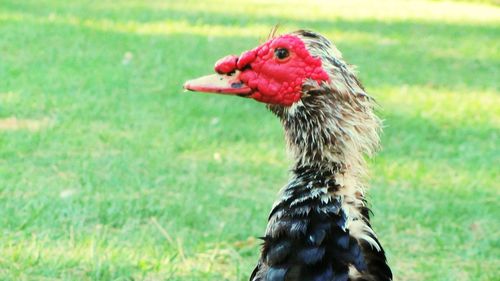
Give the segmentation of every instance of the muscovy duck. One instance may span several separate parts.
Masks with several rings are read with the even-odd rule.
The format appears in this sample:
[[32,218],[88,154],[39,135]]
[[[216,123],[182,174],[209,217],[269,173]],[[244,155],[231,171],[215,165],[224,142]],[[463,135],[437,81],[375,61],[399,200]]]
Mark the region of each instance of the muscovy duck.
[[259,261],[250,277],[250,281],[331,281],[361,280],[370,281],[392,280],[392,274],[386,260],[385,253],[370,223],[370,211],[366,203],[363,179],[365,175],[365,155],[371,156],[378,147],[381,121],[374,113],[375,102],[366,92],[350,65],[345,62],[337,48],[325,37],[312,31],[300,30],[284,35],[271,37],[267,42],[238,56],[232,55],[220,59],[215,65],[215,74],[188,81],[183,85],[186,90],[233,95],[251,98],[264,103],[282,122],[289,151],[294,159],[290,181],[282,190],[270,213]]

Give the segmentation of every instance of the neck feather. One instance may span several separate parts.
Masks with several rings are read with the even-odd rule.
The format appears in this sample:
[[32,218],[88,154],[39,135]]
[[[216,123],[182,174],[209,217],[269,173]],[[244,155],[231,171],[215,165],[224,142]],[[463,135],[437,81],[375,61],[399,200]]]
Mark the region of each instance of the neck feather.
[[344,173],[348,173],[357,178],[364,175],[365,165],[365,155],[371,156],[378,146],[379,142],[379,135],[380,121],[373,113],[373,105],[371,99],[366,96],[358,97],[351,99],[342,99],[335,93],[321,92],[314,95],[306,96],[300,101],[288,108],[271,108],[280,118],[284,128],[288,149],[294,161],[293,168],[297,169],[303,167],[314,167],[320,170],[334,170]]

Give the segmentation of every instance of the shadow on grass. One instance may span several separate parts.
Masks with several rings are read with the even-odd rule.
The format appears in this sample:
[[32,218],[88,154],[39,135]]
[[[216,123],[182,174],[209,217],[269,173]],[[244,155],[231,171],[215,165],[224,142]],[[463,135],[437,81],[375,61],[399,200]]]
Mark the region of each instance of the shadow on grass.
[[[286,26],[294,26],[313,29],[328,34],[337,43],[349,61],[359,66],[361,70],[361,75],[368,85],[384,86],[421,85],[451,89],[472,90],[498,90],[498,79],[492,79],[492,74],[497,74],[500,61],[493,51],[499,48],[499,42],[495,39],[498,29],[492,25],[481,25],[414,21],[416,20],[386,22],[374,20],[349,20],[345,19],[319,20],[307,20],[265,15],[233,15],[218,12],[188,11],[167,8],[159,11],[153,11],[145,9],[134,10],[142,20],[137,20],[127,15],[121,16],[113,12],[107,16],[119,17],[109,19],[100,17],[92,18],[85,16],[80,17],[69,14],[60,16],[54,20],[48,20],[48,15],[40,16],[35,13],[11,12],[27,16],[24,20],[32,21],[50,26],[71,25],[77,30],[88,29],[105,33],[121,33],[126,36],[158,36],[165,40],[174,39],[173,34],[192,38],[206,32],[211,35],[199,37],[222,41],[226,49],[235,44],[235,38],[249,42],[253,38],[263,38],[267,34],[261,34],[263,26],[271,27],[277,23],[282,23]],[[352,40],[348,34],[356,33],[358,40]],[[252,36],[248,30],[254,29],[258,25],[258,29]],[[221,36],[213,38],[217,30],[221,32]],[[258,43],[247,45],[249,49]],[[184,48],[179,43],[176,48]],[[180,63],[186,60],[178,58]],[[143,15],[148,15],[147,21]],[[229,35],[223,33],[229,30]],[[213,61],[219,58],[214,56]]]

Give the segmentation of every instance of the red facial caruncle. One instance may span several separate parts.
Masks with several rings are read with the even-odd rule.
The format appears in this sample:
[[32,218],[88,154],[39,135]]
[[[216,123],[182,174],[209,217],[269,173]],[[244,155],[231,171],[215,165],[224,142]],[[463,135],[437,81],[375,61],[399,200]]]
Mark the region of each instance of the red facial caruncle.
[[[270,104],[280,104],[284,106],[289,106],[301,99],[303,82],[307,79],[315,80],[319,84],[325,81],[329,81],[329,77],[322,67],[321,59],[311,56],[304,43],[299,37],[292,35],[284,35],[279,37],[272,39],[252,50],[245,52],[239,57],[233,55],[222,58],[215,64],[215,71],[221,75],[201,78],[189,81],[185,84],[185,88],[189,90],[213,92],[231,94],[238,94],[248,96],[258,101]],[[209,82],[212,78],[217,80],[218,85],[212,87]],[[221,83],[225,83],[230,86],[224,88]]]

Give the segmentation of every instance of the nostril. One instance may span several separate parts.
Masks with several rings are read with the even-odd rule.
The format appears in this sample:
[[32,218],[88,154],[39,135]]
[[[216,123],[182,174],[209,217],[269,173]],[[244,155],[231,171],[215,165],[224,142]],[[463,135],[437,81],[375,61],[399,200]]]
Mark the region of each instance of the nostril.
[[233,82],[235,83],[231,83],[231,88],[238,89],[242,87],[243,85],[243,83],[239,82]]

